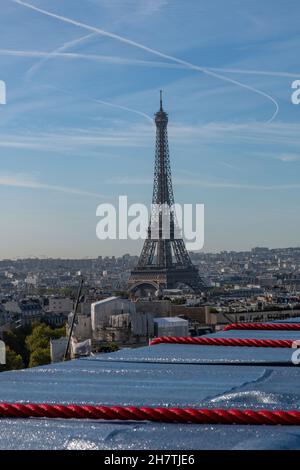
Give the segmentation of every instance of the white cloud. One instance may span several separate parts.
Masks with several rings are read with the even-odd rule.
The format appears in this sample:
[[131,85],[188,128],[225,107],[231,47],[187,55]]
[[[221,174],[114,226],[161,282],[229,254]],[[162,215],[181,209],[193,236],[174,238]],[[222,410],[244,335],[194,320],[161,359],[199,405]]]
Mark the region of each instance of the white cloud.
[[[204,181],[195,177],[191,178],[180,178],[174,177],[173,182],[175,186],[192,186],[201,188],[222,189],[251,190],[249,191],[270,191],[285,190],[300,189],[300,184],[276,184],[270,185],[248,184],[238,183],[234,182],[220,181]],[[145,185],[152,185],[154,181],[149,178],[137,177],[116,177],[109,180],[108,183],[111,184],[138,185],[136,186]]]
[[294,162],[299,161],[300,160],[300,156],[299,155],[291,154],[285,154],[278,156],[277,159],[285,163]]
[[[0,147],[6,148],[27,149],[42,151],[91,155],[101,155],[104,148],[112,148],[119,149],[123,147],[153,148],[154,127],[146,124],[127,123],[127,127],[122,120],[121,126],[107,127],[97,127],[89,129],[74,128],[54,130],[50,132],[40,132],[36,133],[30,132],[15,134],[4,133],[0,134]],[[173,145],[189,145],[213,143],[226,143],[233,144],[239,142],[244,142],[258,144],[269,144],[300,145],[300,123],[274,123],[262,126],[260,122],[248,124],[240,123],[210,122],[205,124],[186,125],[178,123],[170,124],[169,129],[169,135]],[[293,153],[288,153],[278,157],[282,161],[289,162],[298,160],[298,156]],[[106,102],[102,103],[140,114],[145,118],[144,114],[132,109]],[[150,116],[146,117],[151,120]]]
[[99,197],[104,198],[105,196],[87,191],[82,190],[75,188],[53,185],[41,182],[35,179],[33,175],[21,173],[17,173],[15,174],[0,174],[0,186],[14,187],[21,188],[29,189],[46,190],[71,194],[94,197]]
[[117,148],[130,147],[147,147],[150,143],[150,138],[153,139],[153,131],[151,126],[140,129],[133,127],[126,130],[108,129],[97,128],[88,130],[75,128],[76,129],[59,130],[51,132],[28,133],[10,134],[1,134],[0,147],[50,152],[55,152],[81,155],[93,155],[91,156],[101,155],[103,147]]
[[300,145],[300,124],[287,122],[274,122],[262,126],[260,122],[246,123],[214,122],[209,122],[202,125],[194,125],[190,126],[177,124],[171,125],[169,133],[175,141],[179,139],[183,142],[188,142],[196,139],[202,142],[248,142],[260,144],[275,144],[296,145]]

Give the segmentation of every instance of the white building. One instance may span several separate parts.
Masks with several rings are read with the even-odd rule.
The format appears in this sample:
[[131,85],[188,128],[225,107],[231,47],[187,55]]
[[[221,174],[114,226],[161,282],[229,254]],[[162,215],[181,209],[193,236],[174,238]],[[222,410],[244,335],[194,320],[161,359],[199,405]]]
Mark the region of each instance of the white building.
[[154,331],[153,314],[146,312],[136,312],[136,308],[135,303],[129,300],[116,297],[111,297],[97,302],[93,303],[91,307],[91,320],[93,339],[100,341],[114,341],[122,343],[135,343],[141,341],[146,341],[148,337],[153,336]]
[[68,338],[66,337],[62,337],[58,339],[50,339],[50,349],[51,363],[60,362],[63,360],[67,344]]
[[27,285],[31,285],[35,287],[39,286],[38,285],[38,276],[33,274],[28,274],[25,280],[25,282]]
[[109,317],[112,315],[117,315],[126,313],[135,312],[135,304],[127,299],[122,299],[118,297],[110,297],[91,304],[92,329],[95,330],[104,326],[108,325],[109,321]]
[[189,336],[189,324],[188,320],[183,319],[179,317],[159,317],[154,319],[154,331],[156,337],[165,336]]
[[[78,341],[84,341],[92,338],[91,317],[90,315],[77,314],[76,317],[75,324],[73,330],[73,335],[76,339]],[[68,314],[68,335],[69,333],[69,329],[71,325],[73,317],[73,313]]]

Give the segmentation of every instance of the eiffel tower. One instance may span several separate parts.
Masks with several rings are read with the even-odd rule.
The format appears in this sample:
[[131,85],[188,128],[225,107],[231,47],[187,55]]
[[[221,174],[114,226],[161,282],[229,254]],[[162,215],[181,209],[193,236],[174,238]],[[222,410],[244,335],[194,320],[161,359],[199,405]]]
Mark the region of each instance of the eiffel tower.
[[[129,289],[134,292],[154,289],[158,291],[162,288],[174,288],[179,284],[184,284],[190,287],[194,292],[201,293],[206,289],[206,285],[199,275],[197,268],[193,265],[177,225],[174,204],[167,128],[168,120],[168,114],[163,110],[162,95],[160,90],[160,110],[155,114],[156,134],[156,145],[155,158],[154,181],[152,201],[152,208],[148,232],[137,266],[131,273],[129,280]],[[166,232],[163,216],[167,214],[168,218],[168,231]]]

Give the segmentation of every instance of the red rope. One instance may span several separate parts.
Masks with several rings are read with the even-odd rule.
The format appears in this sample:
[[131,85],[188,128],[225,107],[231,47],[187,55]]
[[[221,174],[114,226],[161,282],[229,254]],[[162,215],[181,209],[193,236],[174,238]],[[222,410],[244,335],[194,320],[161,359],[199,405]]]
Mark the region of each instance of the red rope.
[[233,323],[226,326],[223,331],[232,330],[287,330],[300,330],[300,323]]
[[150,346],[163,343],[172,344],[202,345],[225,346],[252,347],[257,347],[280,348],[291,348],[294,342],[293,340],[284,340],[262,339],[229,338],[209,337],[168,337],[159,337],[154,339],[150,342]]
[[43,404],[0,403],[0,417],[5,418],[39,418],[88,419],[119,420],[164,422],[171,423],[225,424],[239,424],[300,425],[300,411],[292,410],[287,411],[279,410],[272,411],[268,410],[260,410],[212,409],[178,408],[138,407],[106,406]]

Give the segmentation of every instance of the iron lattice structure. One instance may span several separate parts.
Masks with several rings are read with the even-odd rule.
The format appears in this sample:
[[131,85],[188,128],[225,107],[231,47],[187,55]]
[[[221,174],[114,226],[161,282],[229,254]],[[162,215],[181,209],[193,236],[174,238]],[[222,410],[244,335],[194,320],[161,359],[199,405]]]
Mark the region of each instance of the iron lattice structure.
[[180,282],[188,285],[196,292],[204,291],[206,287],[204,282],[199,275],[197,268],[193,265],[180,232],[176,219],[169,150],[167,124],[168,126],[168,115],[163,108],[161,91],[160,98],[160,110],[155,114],[156,136],[155,165],[151,215],[148,230],[148,235],[146,239],[136,268],[132,271],[129,281],[129,288],[133,291],[148,285],[157,289],[162,288],[175,288]]

